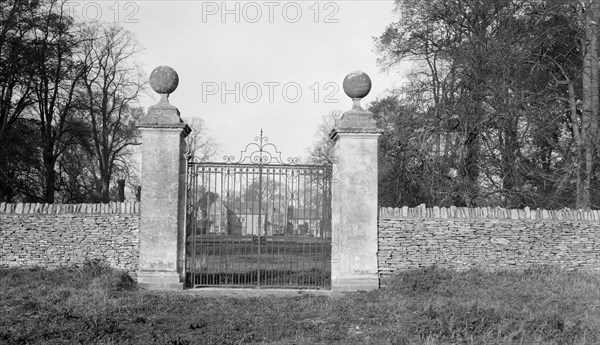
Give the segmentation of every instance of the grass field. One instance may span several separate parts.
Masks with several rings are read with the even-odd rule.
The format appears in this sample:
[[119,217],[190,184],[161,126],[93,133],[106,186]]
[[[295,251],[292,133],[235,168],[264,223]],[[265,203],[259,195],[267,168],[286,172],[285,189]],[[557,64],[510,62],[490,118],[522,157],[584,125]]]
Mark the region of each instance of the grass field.
[[454,272],[433,267],[400,274],[383,282],[385,286],[378,291],[353,293],[335,297],[298,294],[291,297],[203,297],[188,293],[155,293],[138,290],[134,282],[124,273],[106,268],[99,264],[89,264],[80,269],[32,270],[0,269],[0,344],[306,344],[600,344],[600,275],[539,268],[520,272],[504,271],[493,273],[478,271]]

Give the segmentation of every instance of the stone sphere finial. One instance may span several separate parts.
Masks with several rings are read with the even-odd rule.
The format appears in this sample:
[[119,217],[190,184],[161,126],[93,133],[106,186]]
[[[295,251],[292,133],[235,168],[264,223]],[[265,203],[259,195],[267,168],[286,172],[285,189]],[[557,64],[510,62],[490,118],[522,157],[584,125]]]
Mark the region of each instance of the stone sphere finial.
[[370,92],[371,88],[371,80],[369,76],[365,73],[361,71],[355,71],[350,73],[344,78],[343,83],[343,87],[344,91],[350,98],[355,99],[359,99],[363,98]]
[[179,78],[177,72],[172,68],[168,66],[163,65],[155,68],[151,73],[149,80],[151,86],[153,90],[159,94],[169,94],[173,92],[177,87],[179,82]]

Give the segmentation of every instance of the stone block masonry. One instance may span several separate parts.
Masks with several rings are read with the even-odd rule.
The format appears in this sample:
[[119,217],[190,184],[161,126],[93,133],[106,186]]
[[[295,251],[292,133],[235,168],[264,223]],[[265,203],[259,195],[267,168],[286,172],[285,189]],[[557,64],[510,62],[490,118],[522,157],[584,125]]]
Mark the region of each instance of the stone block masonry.
[[86,260],[101,260],[113,267],[129,271],[136,271],[138,267],[140,204],[136,202],[126,202],[124,203],[94,204],[14,204],[0,203],[0,267],[33,267],[54,268],[62,266],[81,266]]
[[[377,261],[379,274],[382,278],[398,271],[436,265],[460,270],[475,267],[486,269],[522,269],[535,265],[549,265],[570,269],[600,271],[600,212],[564,209],[555,211],[526,209],[512,210],[497,208],[429,208],[422,205],[415,208],[379,208]],[[89,260],[100,259],[113,267],[129,271],[138,271],[140,203],[127,202],[123,203],[66,205],[50,204],[14,204],[0,203],[0,267],[43,267],[78,266]]]
[[429,266],[434,264],[443,267],[461,270],[473,267],[485,269],[524,269],[531,266],[546,265],[568,269],[600,271],[600,212],[591,210],[548,210],[488,208],[462,208],[456,207],[444,208],[420,206],[413,208],[381,208],[379,213],[378,232],[378,263],[380,276],[387,276],[397,271]]

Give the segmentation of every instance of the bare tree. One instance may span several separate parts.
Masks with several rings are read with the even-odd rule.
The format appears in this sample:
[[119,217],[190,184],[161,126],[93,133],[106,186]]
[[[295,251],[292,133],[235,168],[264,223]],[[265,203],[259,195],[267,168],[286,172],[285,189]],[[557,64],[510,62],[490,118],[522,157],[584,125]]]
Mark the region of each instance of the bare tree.
[[[594,161],[598,155],[595,148],[598,112],[597,13],[598,2],[589,0],[570,2],[559,0],[474,0],[460,0],[449,2],[438,0],[396,0],[397,8],[402,14],[401,20],[391,24],[376,42],[381,57],[379,61],[383,67],[391,67],[400,61],[411,60],[417,67],[411,77],[415,84],[423,84],[423,99],[417,107],[409,110],[404,103],[400,108],[393,102],[375,102],[374,112],[380,126],[386,130],[380,141],[380,146],[391,162],[381,160],[389,175],[379,179],[386,184],[385,190],[403,190],[405,195],[398,199],[388,198],[393,205],[417,202],[451,203],[457,205],[502,205],[506,207],[589,207],[595,180]],[[428,150],[419,150],[410,146],[416,131],[423,133],[421,142]],[[437,191],[446,190],[446,186],[454,186],[451,198],[441,197]],[[412,116],[403,110],[418,113],[422,121],[411,122]],[[430,176],[438,176],[429,187],[424,184]],[[399,126],[394,123],[394,118],[403,118]],[[414,173],[416,178],[405,178]],[[411,131],[403,130],[414,125]]]
[[86,147],[90,150],[95,161],[99,175],[98,193],[101,201],[106,203],[110,201],[110,185],[117,166],[122,166],[123,170],[127,170],[127,147],[138,144],[137,139],[138,135],[135,125],[136,118],[141,113],[135,109],[139,96],[145,85],[143,74],[136,64],[136,54],[140,51],[133,35],[117,24],[95,24],[83,26],[81,35],[83,39],[82,52],[86,73],[83,79],[84,89],[80,95],[82,116],[89,120],[88,129],[91,141]]
[[581,143],[578,154],[582,155],[579,161],[585,161],[585,166],[579,167],[577,177],[577,208],[590,208],[590,193],[591,179],[593,172],[593,164],[594,151],[597,141],[598,127],[599,105],[598,50],[598,35],[600,15],[600,7],[597,0],[584,0],[582,3],[583,30],[582,45],[583,59],[582,80],[582,94]]
[[30,35],[35,28],[29,20],[22,20],[24,16],[32,12],[36,5],[30,2],[19,1],[4,3],[0,11],[0,62],[2,66],[0,70],[0,142],[3,142],[3,134],[20,116],[27,107],[32,104],[31,95],[33,91],[31,80],[33,72],[31,65],[32,49],[30,39]]
[[599,110],[598,45],[598,35],[600,15],[600,7],[597,1],[589,0],[566,2],[555,0],[547,0],[536,4],[536,10],[547,19],[541,22],[544,35],[540,35],[540,40],[539,59],[533,64],[537,66],[543,65],[557,87],[561,91],[557,92],[556,100],[565,105],[565,113],[568,120],[572,139],[572,168],[568,170],[575,176],[575,207],[581,209],[590,208],[591,202],[592,179],[594,175],[594,160],[597,154]]
[[323,116],[314,135],[313,143],[306,149],[308,151],[309,157],[315,164],[331,164],[332,162],[331,150],[333,147],[333,142],[330,138],[331,132],[341,117],[342,113],[340,110],[334,110]]
[[66,148],[72,141],[70,137],[70,122],[73,112],[75,91],[84,75],[84,69],[82,64],[74,58],[74,54],[80,42],[74,31],[73,19],[69,16],[65,0],[52,0],[41,3],[41,12],[31,10],[28,20],[39,21],[37,29],[32,32],[35,57],[32,68],[34,69],[33,90],[36,105],[34,113],[39,121],[39,128],[43,165],[44,184],[42,200],[48,203],[53,203],[57,176],[55,169],[57,161]]
[[27,141],[28,147],[24,145],[18,145],[20,139],[31,130],[31,122],[21,121],[25,112],[33,103],[32,63],[35,56],[31,39],[32,32],[35,28],[35,22],[25,19],[40,6],[36,3],[23,1],[2,2],[0,9],[0,200],[11,201],[15,195],[29,191],[31,184],[23,181],[21,171],[35,164],[36,158],[31,156],[32,146],[36,145],[31,141]]
[[191,119],[183,119],[190,127],[193,131],[186,138],[187,151],[189,159],[197,161],[206,161],[215,155],[218,149],[218,145],[208,134],[207,127],[203,119],[198,118]]

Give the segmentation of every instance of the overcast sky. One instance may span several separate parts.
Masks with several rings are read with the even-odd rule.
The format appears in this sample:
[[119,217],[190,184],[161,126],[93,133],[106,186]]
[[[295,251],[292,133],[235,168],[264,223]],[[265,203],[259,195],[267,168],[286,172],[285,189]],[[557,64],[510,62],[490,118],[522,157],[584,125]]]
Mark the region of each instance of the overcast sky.
[[[177,106],[184,118],[203,118],[208,127],[209,133],[220,146],[218,160],[225,154],[236,154],[262,130],[279,149],[284,157],[306,155],[305,148],[310,145],[322,116],[333,110],[349,110],[352,101],[344,94],[341,85],[346,74],[359,69],[370,75],[373,85],[372,91],[362,103],[369,102],[404,80],[402,71],[382,72],[376,63],[373,37],[381,35],[386,25],[396,19],[393,1],[215,1],[146,1],[133,1],[73,2],[72,11],[88,20],[117,20],[136,35],[139,43],[144,48],[139,59],[148,75],[158,65],[169,65],[178,72],[180,80],[178,88],[170,97],[171,104]],[[152,90],[142,105],[147,108],[159,99]]]

